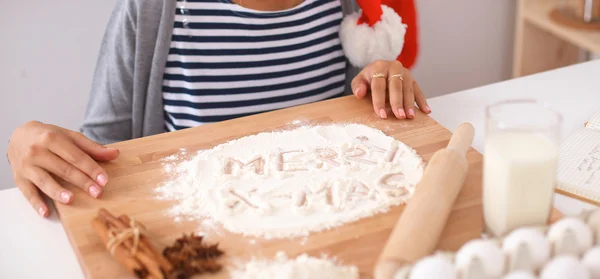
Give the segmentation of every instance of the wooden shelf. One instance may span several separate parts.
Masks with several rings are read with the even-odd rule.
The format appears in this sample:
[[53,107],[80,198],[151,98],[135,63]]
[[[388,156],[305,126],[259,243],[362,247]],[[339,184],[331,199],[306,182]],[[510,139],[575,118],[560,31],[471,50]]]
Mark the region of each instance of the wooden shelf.
[[580,30],[560,25],[551,20],[549,15],[552,10],[563,2],[567,1],[553,0],[525,0],[523,3],[522,17],[533,24],[542,29],[553,34],[558,37],[589,52],[596,53],[600,53],[600,31],[584,30]]
[[560,0],[518,0],[517,9],[515,38],[514,43],[513,78],[575,64],[581,62],[581,50],[593,53],[600,53],[600,31],[586,30],[581,30],[561,25],[550,19],[550,13],[554,8],[568,2]]

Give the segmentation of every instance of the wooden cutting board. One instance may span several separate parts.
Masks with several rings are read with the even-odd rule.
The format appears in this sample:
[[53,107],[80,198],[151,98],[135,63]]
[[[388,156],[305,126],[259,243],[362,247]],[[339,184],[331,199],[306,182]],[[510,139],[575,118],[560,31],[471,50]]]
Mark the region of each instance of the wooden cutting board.
[[[186,222],[176,223],[164,213],[173,202],[155,199],[154,189],[167,179],[160,161],[164,157],[177,153],[181,147],[191,151],[210,148],[216,145],[239,137],[282,128],[292,129],[296,123],[360,123],[377,128],[412,147],[427,161],[438,150],[446,146],[452,134],[426,115],[418,112],[414,120],[380,119],[374,115],[370,100],[357,100],[351,96],[317,103],[155,136],[118,143],[110,146],[120,148],[121,154],[117,160],[103,164],[109,175],[109,182],[101,199],[97,200],[74,188],[75,198],[73,204],[68,206],[56,204],[61,220],[86,276],[90,278],[132,278],[108,253],[90,226],[90,221],[102,206],[115,214],[127,214],[146,225],[150,236],[161,250],[164,246],[172,243],[174,239],[199,227],[199,222]],[[268,240],[245,238],[216,228],[216,232],[208,232],[210,241],[218,241],[227,255],[224,261],[243,260],[255,256],[271,257],[278,251],[282,250],[292,257],[305,252],[318,257],[323,253],[336,257],[345,263],[356,265],[366,278],[370,275],[375,262],[403,207],[398,205],[389,212],[358,221],[330,231],[312,234],[308,237],[288,240]],[[466,155],[470,164],[467,181],[458,198],[439,245],[439,249],[455,250],[468,240],[479,237],[482,230],[482,203],[481,198],[482,156],[472,148]],[[220,273],[217,278],[227,278],[226,273]]]

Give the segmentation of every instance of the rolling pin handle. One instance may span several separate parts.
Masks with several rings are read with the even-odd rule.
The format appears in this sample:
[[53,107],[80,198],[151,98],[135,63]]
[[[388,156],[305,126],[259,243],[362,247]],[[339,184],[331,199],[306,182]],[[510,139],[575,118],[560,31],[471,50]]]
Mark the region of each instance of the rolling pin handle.
[[447,148],[455,151],[464,156],[467,152],[471,146],[474,136],[474,127],[469,123],[464,122],[460,125],[453,134],[448,144]]
[[457,128],[446,149],[439,150],[433,155],[424,171],[413,195],[398,219],[380,255],[373,274],[376,279],[391,279],[399,268],[412,263],[434,251],[449,217],[456,199],[464,184],[468,170],[468,162],[465,156],[471,145],[474,135],[474,127],[468,123],[463,123]]

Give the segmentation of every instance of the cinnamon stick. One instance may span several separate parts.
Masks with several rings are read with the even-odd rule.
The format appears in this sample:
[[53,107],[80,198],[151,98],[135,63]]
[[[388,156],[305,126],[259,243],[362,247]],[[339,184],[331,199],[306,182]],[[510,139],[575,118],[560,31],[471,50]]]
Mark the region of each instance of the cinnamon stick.
[[109,212],[105,209],[103,208],[98,211],[99,215],[99,217],[103,217],[104,218],[113,226],[121,230],[129,228],[129,225],[127,224],[122,223],[119,219],[114,216]]
[[[123,214],[118,217],[118,219],[122,222],[126,224],[130,224],[131,223],[131,219],[126,215]],[[144,224],[140,223],[137,223],[137,225],[138,225],[145,230],[147,229]]]
[[[137,274],[143,278],[147,275],[141,263],[135,258],[130,255],[123,247],[119,246],[114,250],[114,256],[118,262],[119,262],[129,271],[134,274]],[[99,218],[92,219],[92,226],[102,241],[105,246],[109,242],[108,231],[108,224]]]
[[[152,251],[151,246],[149,247],[145,246],[143,242],[144,235],[142,234],[139,239],[137,252],[134,256],[147,268],[150,274],[159,279],[163,278],[164,276],[160,262],[161,258],[157,258]],[[129,239],[124,242],[128,249],[132,249],[134,245],[133,239]],[[121,225],[130,224],[130,221],[125,222],[120,218],[116,219],[123,224]],[[165,270],[164,271],[166,275],[170,270]],[[126,228],[131,228],[131,225],[126,225]],[[126,220],[129,220],[128,216]]]
[[154,259],[154,258],[141,252],[137,252],[134,256],[141,262],[143,263],[143,264],[151,275],[159,279],[165,278],[164,277],[164,275],[159,266]]
[[[163,254],[154,247],[146,235],[142,235],[140,238],[140,246],[148,250],[149,253],[152,254],[157,261],[159,265],[165,272],[165,273],[169,273],[173,269],[173,265],[163,256]],[[128,216],[124,215],[120,215],[119,219],[126,224],[130,224],[131,220]],[[144,226],[140,224],[142,227]]]
[[[158,257],[151,245],[143,240],[147,237],[140,235],[140,240],[138,244],[137,252],[133,256],[139,260],[145,266],[149,273],[158,278],[163,278],[163,271],[166,275],[171,271],[172,267],[159,253]],[[114,227],[120,230],[130,229],[130,220],[128,217],[120,219],[115,217],[111,213],[104,209],[99,209],[99,217],[103,218]],[[134,247],[134,243],[132,239],[126,239],[123,243],[127,248],[131,249]],[[127,220],[127,222],[123,222],[123,220]]]

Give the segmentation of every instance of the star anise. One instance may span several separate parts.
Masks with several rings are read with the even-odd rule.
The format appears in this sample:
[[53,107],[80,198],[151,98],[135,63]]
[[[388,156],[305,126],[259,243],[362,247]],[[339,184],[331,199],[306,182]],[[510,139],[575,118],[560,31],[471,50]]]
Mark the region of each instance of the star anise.
[[192,234],[188,235],[184,235],[180,238],[178,238],[172,246],[166,247],[163,251],[163,255],[173,264],[174,268],[169,277],[171,279],[187,279],[194,275],[205,273],[215,273],[221,270],[222,266],[217,262],[217,258],[225,254],[218,248],[218,244],[210,245],[204,245],[202,236],[196,236]]

